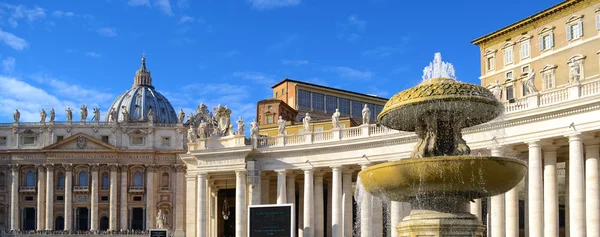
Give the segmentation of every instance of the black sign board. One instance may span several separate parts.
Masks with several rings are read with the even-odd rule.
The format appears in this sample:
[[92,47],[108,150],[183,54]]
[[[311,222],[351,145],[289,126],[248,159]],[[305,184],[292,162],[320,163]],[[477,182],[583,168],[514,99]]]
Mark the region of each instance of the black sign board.
[[293,204],[282,204],[280,205],[252,205],[248,207],[248,237],[294,237],[293,222],[294,224],[294,215]]
[[151,229],[149,232],[149,236],[152,237],[168,237],[168,230],[164,229]]

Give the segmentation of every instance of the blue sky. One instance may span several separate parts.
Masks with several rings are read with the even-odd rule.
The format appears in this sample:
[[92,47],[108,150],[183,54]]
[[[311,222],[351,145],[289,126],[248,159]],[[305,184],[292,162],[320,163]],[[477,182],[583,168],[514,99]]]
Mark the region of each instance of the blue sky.
[[68,106],[78,108],[82,104],[101,108],[104,116],[108,107],[117,96],[131,87],[135,71],[139,68],[141,55],[145,51],[154,86],[170,100],[176,110],[193,111],[201,101],[211,108],[219,104],[227,105],[233,110],[232,119],[242,114],[247,122],[255,116],[255,102],[272,96],[270,86],[286,77],[348,90],[388,97],[420,82],[423,68],[432,60],[435,52],[441,52],[444,60],[453,63],[459,80],[479,84],[479,48],[469,43],[474,39],[556,4],[559,0],[449,1],[352,0],[341,1],[333,0],[113,0],[78,1],[0,1],[0,122],[11,122],[14,109],[19,107],[23,121],[38,121],[40,108],[55,108],[58,120],[65,120],[64,109]]

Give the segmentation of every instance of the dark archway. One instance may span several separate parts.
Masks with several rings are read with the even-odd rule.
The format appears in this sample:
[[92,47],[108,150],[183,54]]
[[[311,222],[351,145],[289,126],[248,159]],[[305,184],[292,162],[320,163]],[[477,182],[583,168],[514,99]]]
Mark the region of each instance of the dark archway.
[[55,221],[55,225],[54,230],[63,230],[65,229],[64,222],[64,218],[61,216],[57,216],[59,217],[56,217]]
[[105,216],[104,216],[100,218],[100,225],[99,229],[103,231],[104,231],[108,230],[109,226],[109,218]]

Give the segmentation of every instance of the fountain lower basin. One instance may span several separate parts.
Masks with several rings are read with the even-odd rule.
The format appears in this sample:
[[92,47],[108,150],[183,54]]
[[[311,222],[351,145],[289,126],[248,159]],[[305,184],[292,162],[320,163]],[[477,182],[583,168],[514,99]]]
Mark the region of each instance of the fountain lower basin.
[[417,199],[431,197],[460,197],[466,200],[488,197],[507,192],[518,184],[524,176],[527,170],[526,162],[513,158],[486,156],[443,156],[441,157],[414,158],[375,165],[362,170],[359,175],[365,190],[377,197],[384,197],[392,201],[413,202]]

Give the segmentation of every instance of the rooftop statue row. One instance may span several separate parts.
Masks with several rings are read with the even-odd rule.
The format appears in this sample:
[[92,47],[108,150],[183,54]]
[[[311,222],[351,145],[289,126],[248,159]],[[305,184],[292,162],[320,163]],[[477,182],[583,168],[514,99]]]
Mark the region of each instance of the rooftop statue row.
[[[231,122],[231,110],[226,106],[219,105],[213,109],[213,112],[210,112],[207,106],[202,103],[197,107],[196,112],[187,116],[188,120],[184,124],[189,126],[188,133],[188,141],[192,142],[198,139],[205,139],[209,137],[220,137],[225,136],[240,135],[244,136],[245,130],[245,124],[241,116],[239,118],[236,122],[238,129],[234,132],[234,126]],[[178,118],[178,122],[182,123],[186,116],[182,109],[179,111]],[[257,134],[258,126],[254,120],[251,124],[251,132]]]
[[[80,107],[81,113],[81,123],[85,123],[87,119],[88,114],[88,110],[87,105],[83,105]],[[93,115],[92,119],[95,123],[99,123],[100,117],[100,108],[93,108]],[[73,118],[73,110],[69,106],[66,110],[67,123],[71,123]],[[46,123],[46,119],[48,115],[44,108],[40,113],[40,123],[44,124]],[[20,123],[20,113],[18,109],[16,109],[13,115],[14,123]],[[51,108],[49,116],[49,123],[55,123],[55,112],[54,108]]]

